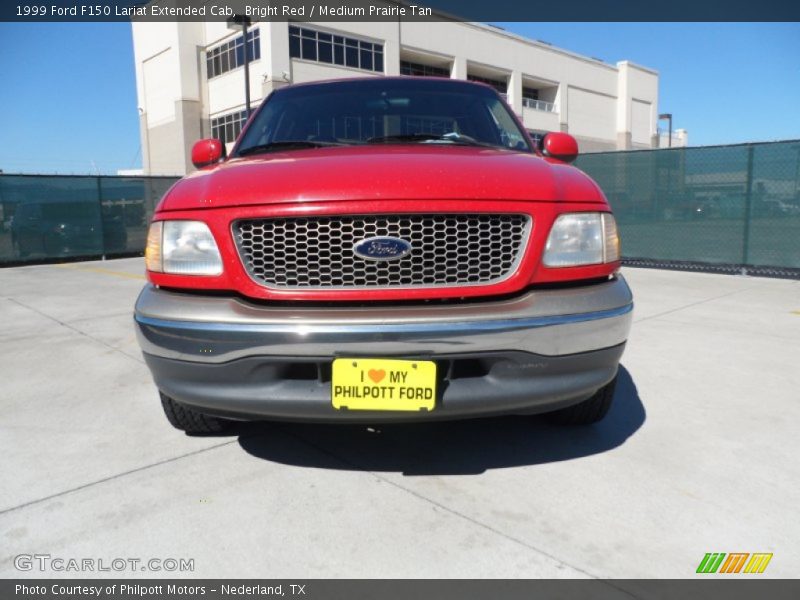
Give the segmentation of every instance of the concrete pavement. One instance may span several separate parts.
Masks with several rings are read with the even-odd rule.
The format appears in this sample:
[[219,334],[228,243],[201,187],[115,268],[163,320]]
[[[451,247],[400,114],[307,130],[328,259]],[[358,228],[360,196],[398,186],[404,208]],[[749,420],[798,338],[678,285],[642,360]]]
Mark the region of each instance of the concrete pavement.
[[0,577],[61,576],[63,572],[16,571],[13,558],[23,553],[65,558],[194,559],[194,572],[170,573],[130,570],[86,576],[305,577],[691,577],[706,552],[774,552],[765,576],[796,577],[800,560],[800,523],[795,515],[800,504],[800,374],[800,282],[638,269],[625,270],[636,298],[635,322],[612,411],[601,425],[584,429],[557,428],[536,417],[375,428],[288,424],[247,424],[230,436],[190,438],[168,426],[135,340],[130,309],[143,282],[141,258],[0,270]]

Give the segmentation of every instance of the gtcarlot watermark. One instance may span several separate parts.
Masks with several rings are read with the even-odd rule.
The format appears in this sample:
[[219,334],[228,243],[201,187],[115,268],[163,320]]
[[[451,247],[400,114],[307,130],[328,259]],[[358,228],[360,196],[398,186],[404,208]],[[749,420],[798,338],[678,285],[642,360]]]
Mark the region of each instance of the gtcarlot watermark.
[[49,554],[21,554],[14,557],[14,567],[20,571],[59,572],[124,572],[128,571],[163,572],[193,572],[195,568],[194,559],[180,558],[146,558],[132,557],[100,558],[82,558],[53,556]]

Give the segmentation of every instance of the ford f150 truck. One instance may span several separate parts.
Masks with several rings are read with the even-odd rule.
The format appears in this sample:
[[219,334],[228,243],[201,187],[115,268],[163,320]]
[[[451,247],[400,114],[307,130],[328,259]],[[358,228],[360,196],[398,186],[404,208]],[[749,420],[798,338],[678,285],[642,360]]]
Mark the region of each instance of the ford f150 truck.
[[273,91],[251,116],[229,155],[220,140],[202,140],[193,146],[192,159],[198,170],[176,183],[158,204],[149,231],[145,256],[148,281],[135,306],[136,333],[170,423],[191,434],[222,431],[231,421],[255,419],[354,422],[406,421],[549,412],[556,421],[578,424],[598,422],[608,411],[632,316],[632,295],[620,272],[620,253],[616,224],[602,190],[588,176],[569,164],[579,153],[574,137],[552,132],[537,147],[506,103],[491,87],[469,82],[434,78],[386,77],[292,85]]

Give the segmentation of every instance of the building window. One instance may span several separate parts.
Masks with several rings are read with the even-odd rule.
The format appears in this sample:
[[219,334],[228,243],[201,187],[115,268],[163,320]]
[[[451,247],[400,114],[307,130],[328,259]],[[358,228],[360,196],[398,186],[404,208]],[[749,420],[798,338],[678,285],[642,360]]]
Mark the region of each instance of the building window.
[[450,78],[451,74],[449,69],[438,67],[407,61],[401,61],[400,66],[400,75],[431,77],[439,77]]
[[534,88],[522,87],[522,97],[526,99],[533,100],[539,100],[539,90]]
[[468,75],[468,80],[471,81],[483,83],[489,85],[495,89],[501,94],[507,94],[507,82],[479,76],[473,75]]
[[[206,54],[208,80],[244,65],[245,47],[242,34],[235,38],[227,42],[208,50]],[[247,40],[248,59],[252,61],[260,58],[260,37],[259,28],[248,31]]]
[[233,142],[237,139],[247,119],[247,115],[246,111],[236,111],[231,113],[225,114],[211,119],[211,138],[220,139],[224,144]]
[[536,148],[541,148],[542,143],[543,139],[547,132],[536,131],[532,130],[527,130],[530,137],[533,141]]
[[375,72],[384,72],[382,44],[336,35],[302,27],[289,26],[289,41],[290,57],[330,64],[345,66]]

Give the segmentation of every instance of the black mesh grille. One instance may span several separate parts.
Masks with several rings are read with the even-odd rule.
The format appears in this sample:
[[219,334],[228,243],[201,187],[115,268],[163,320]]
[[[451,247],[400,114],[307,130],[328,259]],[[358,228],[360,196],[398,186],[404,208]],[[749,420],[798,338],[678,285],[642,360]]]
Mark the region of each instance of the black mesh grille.
[[[234,235],[245,266],[255,280],[268,287],[289,288],[347,288],[459,286],[494,283],[513,275],[526,245],[530,228],[530,216],[510,214],[413,214],[261,219],[240,221],[234,224]],[[365,260],[354,253],[353,246],[364,239],[377,236],[397,237],[409,243],[412,249],[404,258],[388,261]]]

